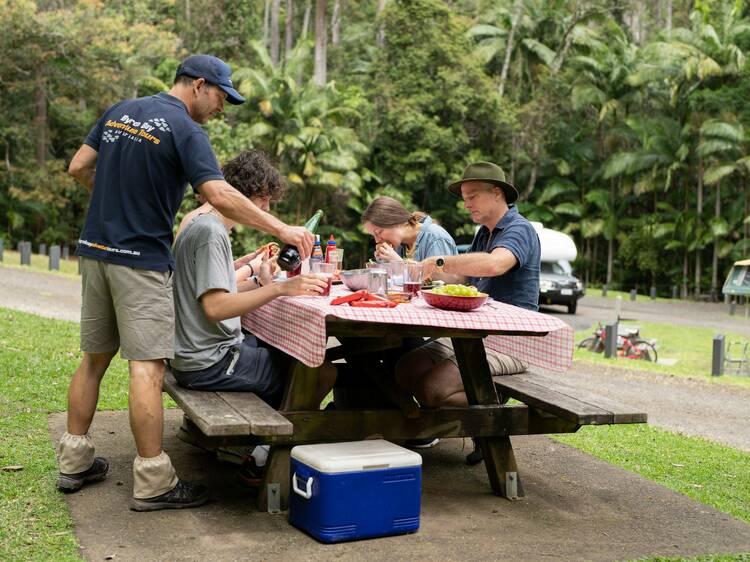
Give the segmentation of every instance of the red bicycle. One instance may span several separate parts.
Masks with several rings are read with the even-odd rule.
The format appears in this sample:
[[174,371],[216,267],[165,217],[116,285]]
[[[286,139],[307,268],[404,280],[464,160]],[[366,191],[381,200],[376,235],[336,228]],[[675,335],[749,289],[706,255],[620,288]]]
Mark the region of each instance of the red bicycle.
[[[658,357],[656,348],[653,342],[640,338],[639,328],[621,328],[618,330],[617,345],[617,356],[632,359],[638,359],[656,362]],[[578,349],[586,349],[590,351],[600,353],[604,352],[606,336],[606,327],[599,323],[592,336],[587,337],[578,344]]]

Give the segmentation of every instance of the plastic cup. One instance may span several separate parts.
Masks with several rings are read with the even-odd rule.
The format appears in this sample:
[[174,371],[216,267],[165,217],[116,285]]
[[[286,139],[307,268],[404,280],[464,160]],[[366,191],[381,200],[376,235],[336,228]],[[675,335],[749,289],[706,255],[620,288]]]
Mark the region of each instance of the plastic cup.
[[311,273],[325,278],[327,282],[326,288],[321,296],[329,296],[333,279],[336,269],[336,263],[316,262],[311,265]]
[[422,263],[410,263],[406,262],[404,266],[403,275],[403,291],[410,293],[415,296],[417,296],[422,285],[423,267]]
[[337,248],[329,260],[331,262],[335,262],[337,265],[336,273],[339,273],[343,268],[344,248]]

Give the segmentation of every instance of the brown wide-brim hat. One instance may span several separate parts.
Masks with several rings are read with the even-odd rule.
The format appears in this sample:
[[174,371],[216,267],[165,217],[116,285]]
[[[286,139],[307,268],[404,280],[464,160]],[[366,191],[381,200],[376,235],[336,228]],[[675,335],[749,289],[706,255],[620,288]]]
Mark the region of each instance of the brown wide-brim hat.
[[519,198],[519,193],[515,186],[506,181],[506,176],[502,168],[491,162],[479,162],[471,164],[465,168],[462,179],[449,184],[448,189],[456,196],[461,197],[461,185],[466,182],[471,181],[477,181],[487,183],[501,187],[504,192],[507,204],[513,203]]

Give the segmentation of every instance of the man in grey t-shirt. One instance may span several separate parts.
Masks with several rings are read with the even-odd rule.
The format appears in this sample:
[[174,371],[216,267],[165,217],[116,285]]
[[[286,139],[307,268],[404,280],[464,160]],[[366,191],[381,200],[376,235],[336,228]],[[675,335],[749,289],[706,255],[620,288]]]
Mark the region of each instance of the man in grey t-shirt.
[[[274,282],[272,275],[274,261],[263,255],[250,263],[249,277],[244,278],[245,268],[236,269],[242,260],[233,263],[229,233],[235,222],[221,214],[209,204],[204,204],[181,228],[173,249],[176,266],[174,281],[176,328],[175,357],[170,363],[178,384],[195,390],[252,391],[275,407],[280,398],[284,380],[284,354],[272,347],[272,342],[263,342],[250,335],[243,337],[239,316],[280,296],[321,294],[327,283],[322,278],[312,275],[301,275],[286,281]],[[279,198],[283,190],[282,178],[262,151],[252,150],[243,152],[224,165],[223,172],[228,181],[260,208],[267,211],[271,200]],[[335,378],[335,368],[328,363],[321,371],[319,390],[322,398],[330,389]]]

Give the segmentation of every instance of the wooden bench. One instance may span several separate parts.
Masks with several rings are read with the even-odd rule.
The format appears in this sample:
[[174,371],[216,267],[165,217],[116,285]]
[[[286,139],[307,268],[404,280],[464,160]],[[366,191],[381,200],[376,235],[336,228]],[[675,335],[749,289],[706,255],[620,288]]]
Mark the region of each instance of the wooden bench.
[[647,423],[647,414],[633,411],[609,399],[576,387],[570,380],[563,375],[557,377],[531,373],[492,377],[498,394],[518,400],[532,407],[578,425],[591,425]]
[[165,373],[163,388],[175,401],[194,425],[207,437],[256,436],[292,436],[294,427],[290,421],[253,393],[245,392],[219,392],[190,390],[178,385],[172,373],[168,369]]

